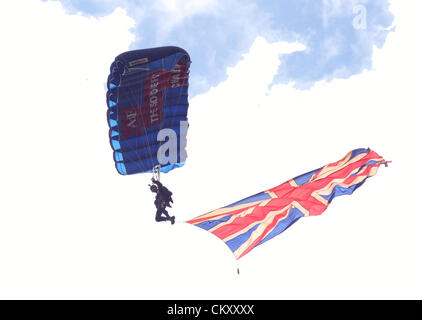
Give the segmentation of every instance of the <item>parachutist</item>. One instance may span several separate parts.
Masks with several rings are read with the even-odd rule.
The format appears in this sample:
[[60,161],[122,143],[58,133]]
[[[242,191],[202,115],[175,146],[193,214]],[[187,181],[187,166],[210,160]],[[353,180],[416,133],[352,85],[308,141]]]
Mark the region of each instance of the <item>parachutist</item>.
[[150,190],[154,193],[156,193],[156,195],[154,203],[157,209],[156,214],[155,220],[158,222],[163,221],[170,221],[173,225],[175,221],[175,217],[173,216],[170,217],[165,207],[171,207],[171,203],[173,203],[172,197],[172,193],[159,181],[152,178],[153,183],[150,187]]

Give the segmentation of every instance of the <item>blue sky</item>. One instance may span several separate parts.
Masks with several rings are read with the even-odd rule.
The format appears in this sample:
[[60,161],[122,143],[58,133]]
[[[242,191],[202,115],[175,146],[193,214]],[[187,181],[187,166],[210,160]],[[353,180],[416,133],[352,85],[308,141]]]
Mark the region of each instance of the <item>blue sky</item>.
[[[57,0],[71,13],[79,12],[87,16],[102,17],[111,13],[118,7],[126,9],[128,15],[134,19],[136,24],[133,30],[136,38],[131,45],[131,49],[170,45],[181,46],[189,52],[193,62],[192,67],[191,94],[203,93],[226,78],[226,67],[235,65],[249,48],[257,36],[262,36],[271,42],[280,41],[299,42],[305,45],[307,50],[284,56],[274,82],[288,83],[294,81],[296,88],[307,89],[313,86],[316,81],[325,80],[330,81],[334,78],[347,78],[372,67],[371,59],[374,46],[380,48],[384,43],[394,16],[389,10],[388,0],[367,1],[309,0],[292,1],[288,0],[275,1],[269,0],[256,1],[244,0],[167,1],[93,0]],[[365,29],[358,29],[353,26],[353,19],[360,13],[353,9],[363,5],[366,11],[366,22]]]

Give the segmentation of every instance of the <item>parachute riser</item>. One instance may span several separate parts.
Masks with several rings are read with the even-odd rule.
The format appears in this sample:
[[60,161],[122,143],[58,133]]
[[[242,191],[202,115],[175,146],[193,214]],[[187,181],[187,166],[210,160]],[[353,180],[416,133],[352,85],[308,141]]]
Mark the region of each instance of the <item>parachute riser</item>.
[[158,166],[154,166],[152,171],[153,173],[153,179],[159,181],[160,181],[161,165],[156,165]]

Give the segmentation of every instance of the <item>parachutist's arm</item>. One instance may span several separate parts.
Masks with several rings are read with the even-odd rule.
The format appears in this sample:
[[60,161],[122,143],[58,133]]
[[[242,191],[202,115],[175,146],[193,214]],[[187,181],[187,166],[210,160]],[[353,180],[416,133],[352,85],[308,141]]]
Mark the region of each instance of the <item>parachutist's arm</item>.
[[152,179],[152,182],[157,185],[160,190],[162,190],[163,186],[161,182],[157,180],[156,181],[153,177]]
[[163,186],[160,181],[156,180],[153,178],[152,179],[153,183],[157,184],[157,186],[162,187]]

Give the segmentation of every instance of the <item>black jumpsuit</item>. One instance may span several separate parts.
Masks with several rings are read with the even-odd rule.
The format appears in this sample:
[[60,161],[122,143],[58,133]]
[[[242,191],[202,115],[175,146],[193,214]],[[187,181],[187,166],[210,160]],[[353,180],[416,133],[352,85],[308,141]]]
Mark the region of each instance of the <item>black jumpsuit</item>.
[[172,192],[170,192],[167,188],[162,185],[160,181],[154,180],[152,181],[157,185],[158,189],[154,203],[157,209],[155,218],[157,222],[171,220],[174,218],[170,217],[166,209],[166,207],[171,207],[170,202],[173,202],[172,197]]

